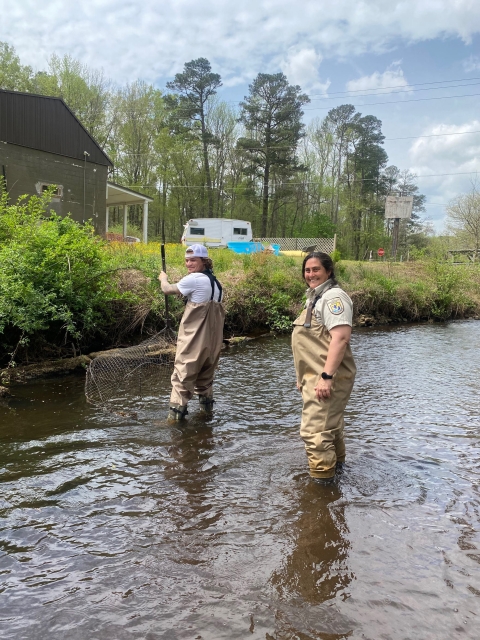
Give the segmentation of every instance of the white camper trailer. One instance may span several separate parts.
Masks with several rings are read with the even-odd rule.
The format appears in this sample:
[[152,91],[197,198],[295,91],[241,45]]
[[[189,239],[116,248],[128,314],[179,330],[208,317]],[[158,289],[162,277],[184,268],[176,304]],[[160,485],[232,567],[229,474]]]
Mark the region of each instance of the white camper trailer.
[[226,247],[228,242],[240,241],[241,242],[248,242],[252,240],[252,236],[251,223],[247,221],[221,218],[201,218],[197,219],[190,219],[184,227],[184,232],[181,239],[182,245],[190,245],[196,243],[203,244],[210,247]]

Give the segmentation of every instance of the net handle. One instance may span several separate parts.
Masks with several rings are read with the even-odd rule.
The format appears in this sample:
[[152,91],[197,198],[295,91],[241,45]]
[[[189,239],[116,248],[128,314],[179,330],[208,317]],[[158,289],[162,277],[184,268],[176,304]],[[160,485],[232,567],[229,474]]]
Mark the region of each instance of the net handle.
[[[162,237],[161,252],[162,270],[166,273],[166,268],[165,245],[165,222],[163,218],[162,223]],[[165,315],[166,313],[165,325],[168,331],[170,329],[169,306],[168,295],[165,294]]]

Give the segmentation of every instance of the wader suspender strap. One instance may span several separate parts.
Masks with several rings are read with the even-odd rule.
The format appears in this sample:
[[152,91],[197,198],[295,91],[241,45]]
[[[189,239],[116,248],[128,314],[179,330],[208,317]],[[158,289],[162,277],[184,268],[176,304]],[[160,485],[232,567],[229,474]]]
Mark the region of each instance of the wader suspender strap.
[[210,281],[212,287],[212,291],[211,300],[215,299],[214,298],[215,288],[215,284],[216,284],[219,290],[219,298],[218,302],[221,302],[223,290],[221,285],[214,275],[208,270],[201,272],[208,277]]
[[328,291],[333,288],[339,285],[332,284],[324,290],[323,290],[321,294],[315,297],[313,301],[312,300],[307,308],[307,311],[304,326],[306,328],[311,328],[311,323],[313,310],[317,303],[320,298]]

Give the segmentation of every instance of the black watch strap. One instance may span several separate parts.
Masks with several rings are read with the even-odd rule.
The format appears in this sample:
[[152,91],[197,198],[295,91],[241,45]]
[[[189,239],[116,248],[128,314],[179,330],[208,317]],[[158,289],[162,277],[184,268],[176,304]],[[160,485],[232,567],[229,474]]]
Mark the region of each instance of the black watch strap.
[[321,378],[325,380],[329,380],[333,379],[333,375],[330,375],[325,372],[322,372],[321,374]]

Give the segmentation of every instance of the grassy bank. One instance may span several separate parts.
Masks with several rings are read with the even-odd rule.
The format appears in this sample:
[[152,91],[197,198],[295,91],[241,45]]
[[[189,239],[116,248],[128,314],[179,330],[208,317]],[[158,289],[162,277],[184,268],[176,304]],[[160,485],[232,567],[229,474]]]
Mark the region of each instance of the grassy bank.
[[[55,216],[44,219],[44,201],[31,199],[20,206],[9,207],[4,200],[0,215],[0,367],[10,364],[75,355],[116,345],[128,345],[162,328],[165,320],[164,300],[157,278],[161,265],[159,244],[106,244],[94,235],[92,229]],[[480,265],[454,265],[436,261],[408,263],[358,263],[343,261],[336,264],[339,282],[354,300],[356,324],[371,324],[404,321],[443,320],[480,315]],[[300,274],[301,258],[261,254],[244,256],[218,249],[211,252],[217,276],[224,286],[226,311],[226,332],[230,335],[240,335],[259,330],[288,331],[302,306],[305,287]],[[184,275],[184,248],[179,245],[166,245],[167,269],[170,281],[175,282]],[[183,311],[183,301],[171,298],[171,323],[178,324]]]
[[[379,324],[388,322],[442,320],[475,316],[480,314],[480,265],[455,265],[443,262],[429,261],[404,263],[339,261],[336,266],[336,273],[340,284],[349,294],[354,302],[355,323]],[[260,327],[276,331],[288,331],[302,306],[306,287],[301,278],[301,258],[262,254],[242,256],[227,250],[211,250],[216,274],[225,287],[225,302],[227,310],[226,328],[233,333],[245,333]],[[129,262],[135,273],[146,274],[154,285],[152,293],[158,303],[156,276],[160,267],[159,256],[160,246],[152,244],[145,247],[141,245],[113,245],[108,249],[118,264]],[[170,280],[175,281],[185,274],[183,246],[167,245],[167,261]],[[176,320],[180,318],[183,306],[176,305]]]
[[358,324],[363,324],[366,317],[371,324],[383,324],[389,322],[434,320],[439,321],[476,316],[480,316],[480,265],[457,265],[434,260],[428,261],[401,263],[378,262],[372,263],[340,262],[337,266],[340,283],[349,294],[354,302],[355,320]]

